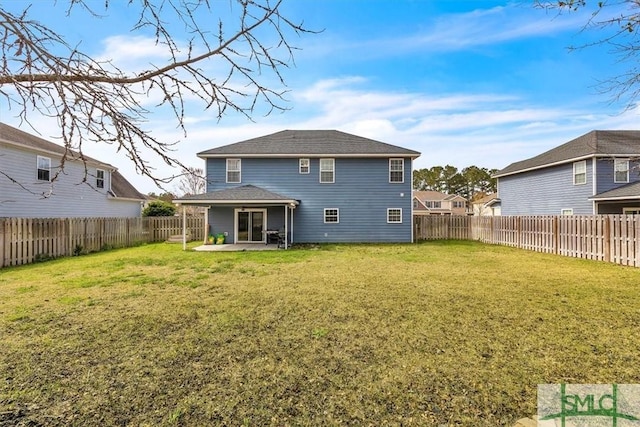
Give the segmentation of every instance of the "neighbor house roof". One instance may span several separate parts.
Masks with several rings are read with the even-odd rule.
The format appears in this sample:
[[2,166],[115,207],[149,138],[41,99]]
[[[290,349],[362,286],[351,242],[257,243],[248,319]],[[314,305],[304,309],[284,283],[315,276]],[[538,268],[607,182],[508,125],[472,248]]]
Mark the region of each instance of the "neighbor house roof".
[[589,198],[590,200],[601,201],[605,200],[610,201],[615,200],[619,200],[640,199],[640,181],[624,185],[620,187],[601,193]]
[[191,203],[202,204],[229,204],[252,203],[258,202],[262,204],[268,203],[281,204],[299,204],[298,201],[290,197],[284,196],[256,186],[250,185],[244,185],[236,187],[223,189],[201,194],[185,196],[174,200],[177,203],[187,204]]
[[413,193],[413,197],[417,198],[421,201],[437,201],[452,200],[457,199],[465,201],[464,197],[455,194],[451,195],[441,192],[428,190],[420,191],[415,190]]
[[354,156],[379,157],[393,156],[414,158],[420,156],[419,152],[358,136],[335,130],[284,130],[279,132],[215,148],[197,153],[200,158],[237,156],[250,157],[290,157],[317,156],[350,157]]
[[148,198],[140,192],[116,170],[111,173],[111,192],[116,198],[127,199],[144,200]]
[[607,157],[636,156],[640,155],[640,131],[630,130],[595,130],[534,157],[522,161],[516,162],[497,172],[494,176],[501,177],[564,163],[572,162],[592,157]]

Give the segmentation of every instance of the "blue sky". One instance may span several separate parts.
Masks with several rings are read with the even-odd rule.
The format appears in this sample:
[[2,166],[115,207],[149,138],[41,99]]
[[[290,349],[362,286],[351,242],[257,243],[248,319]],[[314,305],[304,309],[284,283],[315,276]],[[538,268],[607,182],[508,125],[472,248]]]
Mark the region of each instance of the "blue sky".
[[[567,47],[592,42],[602,34],[582,30],[588,13],[560,15],[532,7],[532,1],[362,0],[284,0],[284,15],[322,33],[289,38],[298,49],[294,66],[282,72],[287,84],[288,111],[267,116],[255,115],[253,122],[232,114],[218,121],[213,113],[196,104],[188,108],[188,134],[186,139],[161,112],[152,116],[148,128],[170,140],[181,140],[175,155],[188,165],[202,167],[204,162],[195,156],[200,151],[285,129],[336,129],[421,151],[414,168],[451,164],[461,169],[471,165],[500,169],[515,161],[531,157],[594,129],[637,129],[637,110],[624,110],[624,103],[611,103],[610,95],[598,91],[597,82],[617,75],[625,69],[605,45],[570,51]],[[60,2],[39,2],[32,13],[77,43],[87,52],[131,68],[157,60],[158,50],[150,45],[150,39],[130,34],[131,18],[125,9],[111,8],[109,17],[96,21],[75,13],[68,19]],[[116,166],[142,192],[158,191],[151,181],[137,175],[129,161],[106,146],[84,147],[85,153]],[[0,104],[0,120],[9,124],[18,123],[6,106]],[[42,119],[42,136],[55,135],[55,122]],[[17,8],[22,2],[0,2],[3,7]],[[167,170],[163,175],[172,175],[176,171]],[[213,0],[214,6],[224,1]]]

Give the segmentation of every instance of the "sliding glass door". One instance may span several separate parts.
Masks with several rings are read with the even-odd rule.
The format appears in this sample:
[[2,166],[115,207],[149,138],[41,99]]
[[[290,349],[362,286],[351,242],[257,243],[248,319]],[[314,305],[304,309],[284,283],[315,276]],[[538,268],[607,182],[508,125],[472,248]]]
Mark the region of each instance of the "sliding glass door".
[[266,210],[236,210],[236,222],[237,226],[236,235],[237,236],[236,240],[238,243],[259,242],[264,242],[264,227],[266,216]]

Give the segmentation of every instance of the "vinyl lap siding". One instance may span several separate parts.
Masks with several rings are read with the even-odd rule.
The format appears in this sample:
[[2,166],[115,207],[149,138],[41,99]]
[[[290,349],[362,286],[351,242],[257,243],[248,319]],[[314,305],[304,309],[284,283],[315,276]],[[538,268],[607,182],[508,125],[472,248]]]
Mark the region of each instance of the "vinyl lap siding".
[[[625,183],[615,183],[614,166],[614,158],[607,158],[605,159],[598,159],[596,172],[597,178],[597,189],[596,194],[602,193],[619,187],[627,184]],[[630,160],[629,165],[629,183],[640,181],[640,162],[636,161]]]
[[562,209],[573,209],[573,213],[577,215],[589,215],[593,213],[593,203],[587,199],[593,195],[593,165],[591,160],[587,160],[587,184],[579,185],[573,185],[573,164],[571,163],[534,171],[527,172],[498,178],[498,191],[501,201],[501,214],[506,216],[511,215],[559,215]]
[[[37,180],[37,152],[18,149],[12,146],[0,145],[0,167],[6,174],[20,183],[26,190],[8,179],[4,176],[0,176],[0,217],[46,218],[83,217],[140,217],[140,202],[108,199],[107,191],[110,187],[110,173],[106,170],[104,189],[91,188],[87,183],[82,183],[84,176],[84,166],[76,162],[66,162],[65,173],[59,175],[58,179],[53,185],[53,193],[45,199],[41,194],[49,191],[51,183]],[[55,172],[55,167],[59,162],[59,158],[49,154],[40,154],[51,159],[52,177]],[[95,166],[88,165],[91,176],[87,178],[95,188]]]
[[[335,158],[335,182],[331,184],[319,184],[319,158],[310,158],[310,173],[299,174],[298,158],[268,159],[243,158],[242,163],[242,182],[238,184],[225,184],[225,159],[207,159],[208,191],[250,184],[299,200],[300,204],[294,211],[294,240],[299,243],[312,242],[411,242],[412,225],[411,210],[411,159],[405,159],[403,184],[389,184],[389,158],[359,159]],[[403,224],[387,224],[387,208],[402,208]],[[324,224],[324,208],[339,208],[339,224]],[[268,211],[269,228],[283,221],[283,213]],[[217,221],[212,216],[211,221]]]

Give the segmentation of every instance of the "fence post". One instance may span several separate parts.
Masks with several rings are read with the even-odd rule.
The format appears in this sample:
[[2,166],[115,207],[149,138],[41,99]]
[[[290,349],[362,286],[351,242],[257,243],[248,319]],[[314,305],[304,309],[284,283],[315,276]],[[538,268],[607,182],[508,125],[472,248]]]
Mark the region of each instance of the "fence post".
[[5,228],[6,220],[4,219],[0,219],[0,268],[4,267],[5,265]]
[[604,218],[603,231],[603,244],[604,260],[607,262],[611,262],[611,252],[610,254],[611,247],[610,232],[611,226],[610,222],[611,216],[607,214]]
[[557,255],[559,252],[559,219],[556,215],[553,218],[552,228],[553,238],[553,253]]

